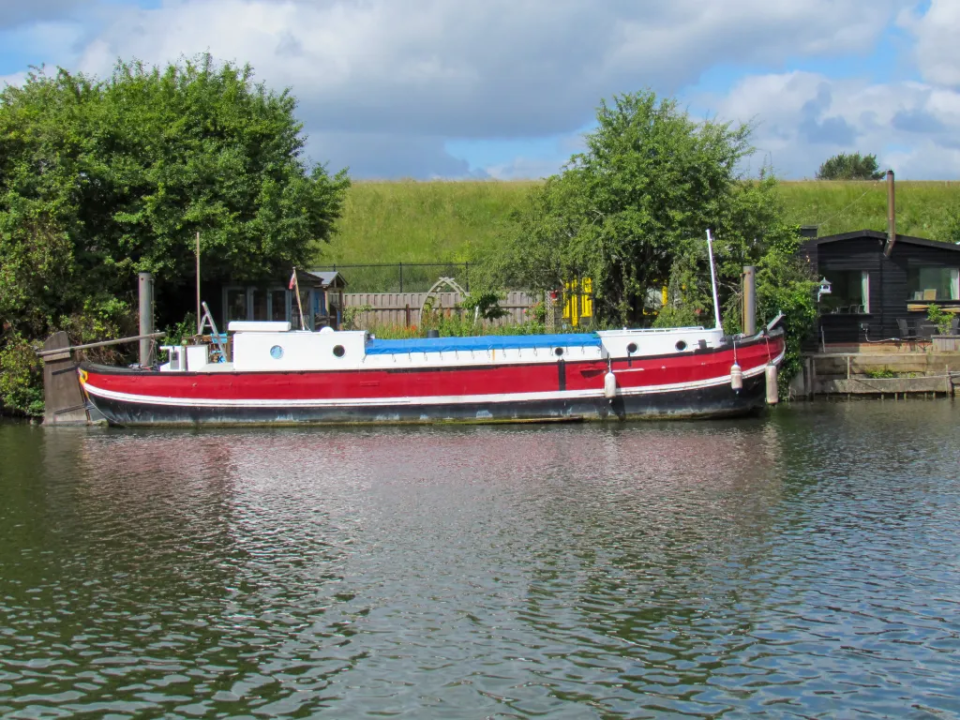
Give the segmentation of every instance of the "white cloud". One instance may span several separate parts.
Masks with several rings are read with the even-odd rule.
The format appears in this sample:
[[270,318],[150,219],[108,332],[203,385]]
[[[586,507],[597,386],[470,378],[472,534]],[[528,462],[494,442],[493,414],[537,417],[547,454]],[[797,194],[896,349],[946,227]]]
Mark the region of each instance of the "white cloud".
[[441,178],[488,177],[483,171],[472,171],[467,162],[446,152],[444,138],[417,136],[399,138],[395,135],[376,133],[308,133],[307,154],[312,158],[322,158],[331,173],[348,166],[350,175],[355,177],[387,179],[400,177]]
[[950,148],[932,143],[924,142],[917,147],[907,150],[895,150],[886,154],[884,158],[887,165],[895,170],[899,179],[922,179],[926,180],[947,179],[956,179],[960,173],[960,147]]
[[[169,0],[158,9],[121,13],[82,49],[76,64],[83,70],[106,74],[118,56],[160,63],[208,50],[217,58],[252,63],[259,77],[275,87],[290,86],[300,100],[305,125],[315,134],[395,136],[398,154],[409,137],[481,138],[538,136],[571,132],[589,122],[600,97],[648,86],[672,94],[716,63],[780,62],[797,53],[828,55],[867,50],[892,17],[912,0],[733,0],[705,4],[700,0],[676,0],[670,4],[612,0],[600,4],[574,0],[405,0],[334,0],[322,3],[303,0]],[[411,167],[410,174],[423,175],[427,169]],[[333,147],[321,157],[337,154]]]
[[838,152],[876,153],[882,167],[892,167],[902,178],[935,179],[956,177],[960,172],[960,93],[920,82],[872,84],[859,80],[836,80],[814,73],[792,72],[748,77],[737,84],[726,98],[713,100],[720,118],[741,118],[755,116],[759,119],[753,140],[759,151],[755,163],[769,157],[777,174],[792,177],[812,177],[823,160]]
[[[853,79],[837,80],[810,73],[782,73],[747,77],[724,98],[713,98],[710,105],[726,118],[759,120],[757,144],[783,174],[812,176],[822,156],[855,149],[882,154],[921,174],[923,161],[942,174],[953,168],[950,151],[938,156],[924,147],[947,147],[960,124],[960,97],[949,88],[960,84],[960,44],[954,40],[960,19],[959,0],[933,0],[924,16],[916,16],[916,0],[674,0],[669,3],[628,0],[381,0],[163,0],[157,9],[122,7],[101,0],[39,0],[0,17],[0,25],[68,15],[83,5],[97,27],[74,20],[37,43],[49,48],[52,61],[76,69],[107,75],[118,57],[161,64],[208,50],[218,59],[252,63],[258,78],[274,88],[290,86],[300,101],[299,113],[310,135],[309,154],[360,176],[467,176],[471,168],[443,148],[449,139],[487,140],[571,135],[591,121],[600,98],[645,87],[675,95],[713,66],[778,68],[798,57],[831,58],[870,53],[895,17],[917,40],[916,56],[924,82],[875,85]],[[522,153],[510,162],[492,161],[482,172],[503,178],[550,173],[565,161]]]
[[7,75],[0,75],[0,90],[8,86],[20,86],[25,81],[27,74],[26,72],[20,72]]
[[931,83],[960,88],[960,44],[957,39],[960,34],[960,3],[955,0],[931,0],[928,10],[920,18],[908,11],[901,11],[900,24],[912,32],[916,40],[916,56],[918,67],[924,79]]
[[328,130],[412,132],[468,137],[564,132],[582,125],[601,96],[650,84],[672,93],[716,62],[780,61],[794,54],[825,54],[866,50],[905,0],[732,0],[704,5],[700,0],[675,0],[667,11],[650,3],[615,0],[600,4],[571,0],[475,0],[466,3],[443,0],[381,0],[325,2],[250,0],[198,0],[168,3],[159,9],[124,14],[87,47],[79,62],[84,69],[106,72],[117,57],[135,56],[156,63],[209,49],[216,57],[252,62],[259,75],[273,84],[292,85],[308,111],[317,115]]
[[523,156],[519,156],[508,162],[491,165],[484,168],[485,173],[495,180],[517,180],[542,178],[558,173],[563,162],[544,158],[530,158]]

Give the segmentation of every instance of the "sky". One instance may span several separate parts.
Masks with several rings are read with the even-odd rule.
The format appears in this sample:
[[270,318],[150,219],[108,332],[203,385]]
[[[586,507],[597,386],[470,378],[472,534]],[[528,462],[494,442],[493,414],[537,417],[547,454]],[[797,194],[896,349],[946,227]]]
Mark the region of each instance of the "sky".
[[208,51],[218,60],[252,64],[257,79],[278,90],[289,87],[299,100],[298,115],[308,136],[307,155],[334,171],[347,167],[354,178],[537,178],[555,173],[580,148],[602,98],[643,89],[674,97],[695,117],[753,124],[755,153],[743,168],[753,175],[765,166],[784,179],[812,178],[823,160],[839,152],[872,153],[901,179],[953,179],[960,176],[960,0],[520,0],[0,0],[0,85],[21,83],[30,66],[58,67],[105,77],[118,59],[163,64]]

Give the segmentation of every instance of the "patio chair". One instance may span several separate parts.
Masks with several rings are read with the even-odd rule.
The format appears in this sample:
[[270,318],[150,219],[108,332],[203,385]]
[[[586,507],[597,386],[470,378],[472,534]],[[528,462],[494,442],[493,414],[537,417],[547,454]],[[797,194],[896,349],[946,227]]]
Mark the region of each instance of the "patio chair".
[[933,335],[937,333],[937,326],[931,323],[920,321],[917,326],[917,332],[916,334],[918,339],[928,341],[932,341]]
[[912,341],[917,339],[916,332],[911,330],[910,323],[907,319],[902,318],[898,318],[897,322],[899,330],[899,339],[903,341]]

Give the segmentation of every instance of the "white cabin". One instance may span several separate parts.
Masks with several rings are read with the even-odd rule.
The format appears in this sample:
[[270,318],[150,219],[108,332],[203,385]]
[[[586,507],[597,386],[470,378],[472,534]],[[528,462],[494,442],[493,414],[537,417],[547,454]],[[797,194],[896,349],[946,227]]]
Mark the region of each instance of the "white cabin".
[[286,372],[376,369],[457,367],[479,365],[618,359],[663,356],[717,348],[722,342],[722,330],[697,327],[661,329],[628,329],[579,334],[378,340],[365,331],[335,331],[327,327],[317,332],[292,330],[290,322],[232,321],[227,328],[232,334],[232,359],[222,358],[217,345],[164,346],[171,360],[160,367],[161,372]]

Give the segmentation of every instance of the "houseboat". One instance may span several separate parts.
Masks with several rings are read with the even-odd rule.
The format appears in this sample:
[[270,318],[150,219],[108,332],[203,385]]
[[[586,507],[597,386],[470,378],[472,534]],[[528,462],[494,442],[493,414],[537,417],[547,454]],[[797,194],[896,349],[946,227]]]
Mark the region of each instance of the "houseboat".
[[751,337],[725,336],[721,328],[628,329],[575,334],[381,340],[364,331],[294,331],[287,322],[233,322],[231,358],[211,344],[165,347],[170,360],[156,369],[132,369],[83,363],[78,369],[85,396],[109,423],[122,426],[145,425],[481,421],[622,420],[634,418],[700,418],[745,415],[763,406],[766,384],[785,354],[783,330],[770,326]]
[[[629,329],[569,334],[378,340],[366,331],[350,331],[293,329],[288,321],[232,321],[232,350],[228,350],[213,327],[216,343],[164,347],[170,360],[157,369],[112,367],[83,363],[78,368],[81,385],[89,402],[113,425],[137,425],[460,422],[497,422],[721,417],[743,415],[763,407],[765,397],[776,402],[777,369],[785,354],[785,339],[778,318],[752,336],[726,336],[722,330],[710,231],[707,235],[715,324],[714,328]],[[299,283],[296,269],[290,287]]]

